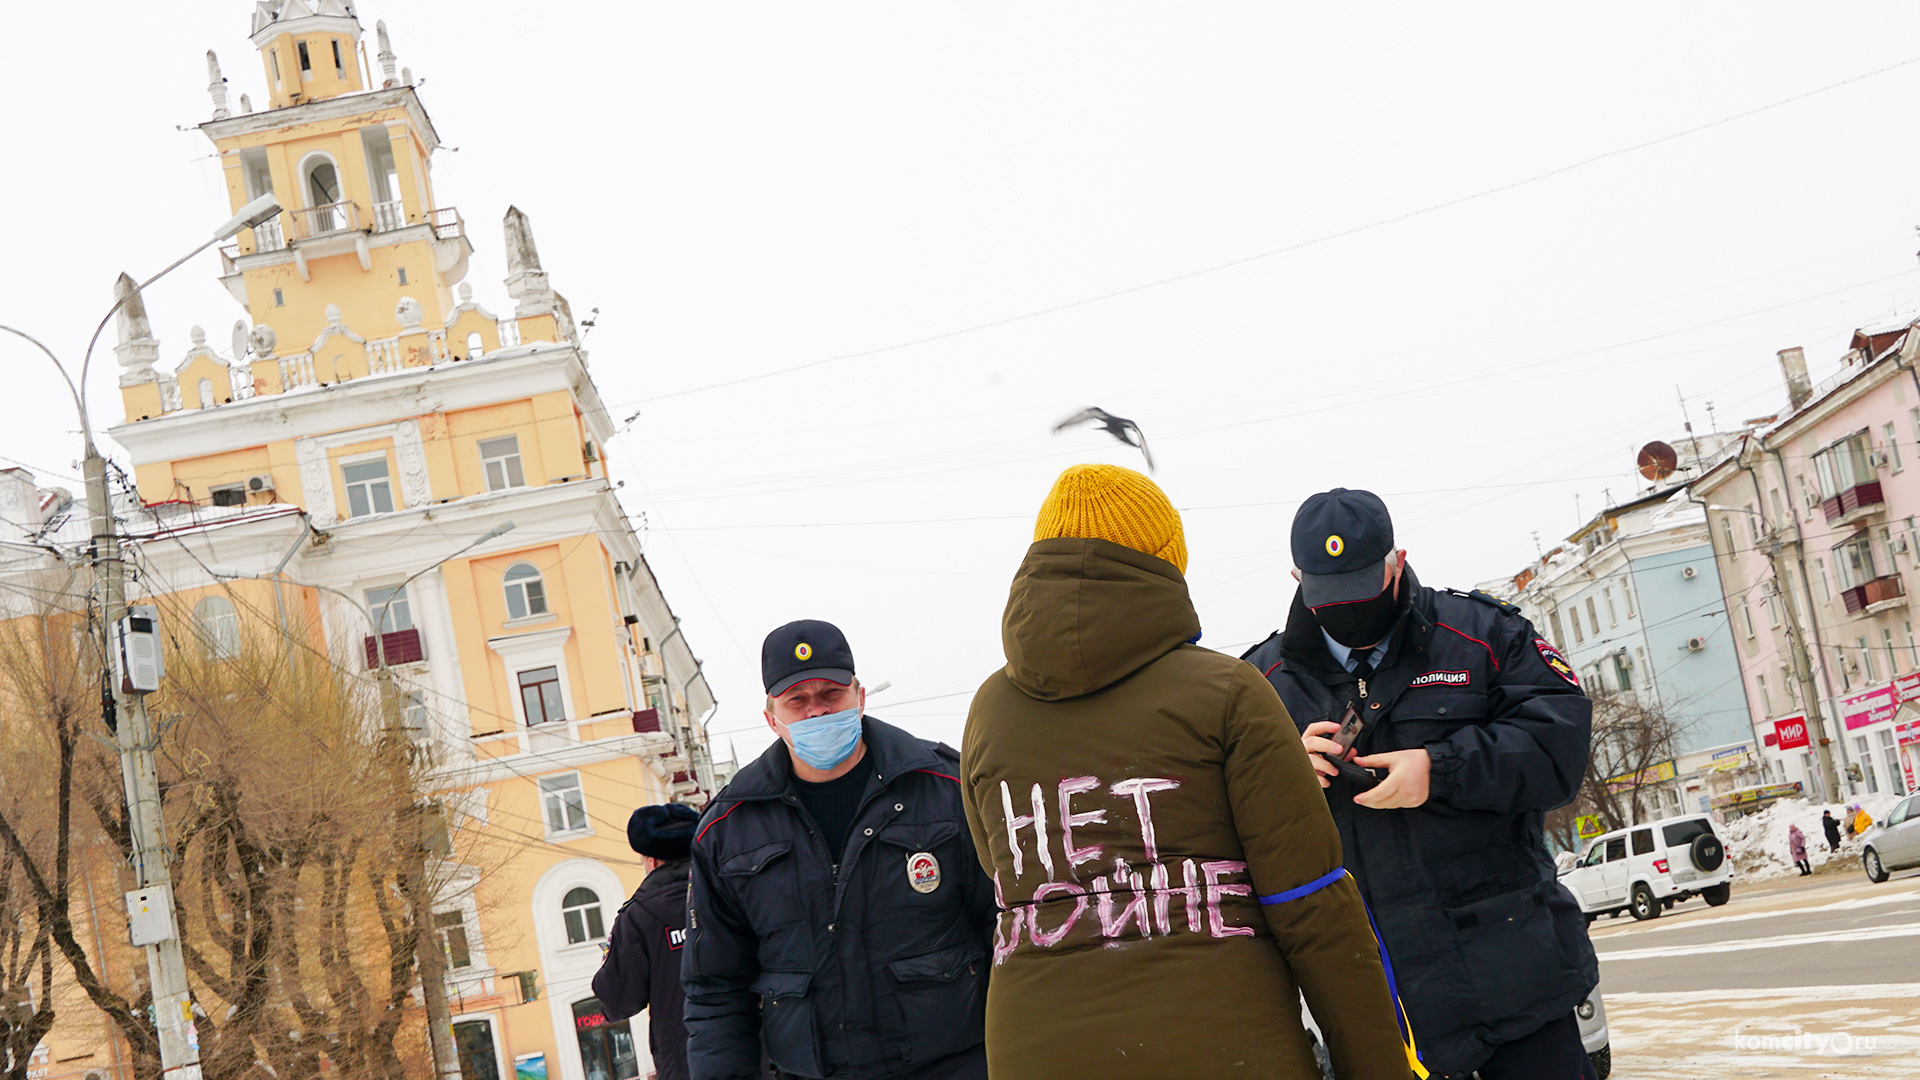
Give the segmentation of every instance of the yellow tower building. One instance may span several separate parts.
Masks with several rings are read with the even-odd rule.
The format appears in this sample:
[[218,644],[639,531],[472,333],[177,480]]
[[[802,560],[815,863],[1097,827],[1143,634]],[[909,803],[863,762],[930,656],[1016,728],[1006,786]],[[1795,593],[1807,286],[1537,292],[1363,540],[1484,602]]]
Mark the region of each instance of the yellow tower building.
[[464,866],[457,842],[433,919],[450,965],[447,983],[463,1073],[472,1080],[541,1072],[557,1080],[620,1080],[649,1074],[644,1022],[608,1024],[588,986],[616,910],[648,869],[628,847],[623,826],[633,806],[677,799],[699,805],[719,783],[701,730],[714,700],[608,479],[604,448],[616,433],[593,382],[565,300],[549,284],[525,214],[508,207],[502,225],[510,313],[493,315],[463,282],[473,248],[463,218],[434,186],[430,164],[440,140],[381,24],[370,61],[355,6],[342,0],[264,0],[253,7],[251,38],[261,57],[264,110],[240,93],[236,108],[213,53],[208,54],[213,117],[200,127],[216,148],[233,207],[271,191],[286,210],[223,248],[221,278],[248,314],[217,347],[197,327],[183,356],[167,365],[137,298],[121,311],[117,350],[126,419],[111,434],[132,456],[139,497],[173,543],[146,546],[147,576],[190,605],[210,641],[248,620],[313,616],[337,662],[395,673],[409,727],[438,764],[437,781],[462,833],[498,839],[515,854],[502,865]]

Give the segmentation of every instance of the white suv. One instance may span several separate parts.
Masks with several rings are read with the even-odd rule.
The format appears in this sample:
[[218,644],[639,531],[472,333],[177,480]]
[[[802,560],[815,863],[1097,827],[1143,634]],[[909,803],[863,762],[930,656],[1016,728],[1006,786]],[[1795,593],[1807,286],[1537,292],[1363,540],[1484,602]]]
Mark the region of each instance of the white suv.
[[1594,839],[1580,858],[1559,879],[1578,899],[1589,922],[1601,914],[1616,915],[1624,909],[1640,920],[1654,918],[1677,902],[1698,894],[1714,907],[1728,902],[1734,869],[1707,815],[1688,815],[1660,820],[1604,834]]

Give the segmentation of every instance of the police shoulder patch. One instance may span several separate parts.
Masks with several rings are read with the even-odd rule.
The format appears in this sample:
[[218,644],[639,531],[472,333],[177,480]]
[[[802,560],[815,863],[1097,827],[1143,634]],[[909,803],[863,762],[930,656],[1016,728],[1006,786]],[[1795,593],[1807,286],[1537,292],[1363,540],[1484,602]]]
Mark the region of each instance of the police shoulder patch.
[[1548,667],[1570,684],[1577,688],[1580,684],[1575,672],[1554,646],[1543,638],[1535,637],[1534,646]]
[[1516,605],[1508,601],[1501,599],[1481,590],[1475,590],[1464,592],[1449,588],[1448,592],[1464,597],[1495,608],[1504,614],[1515,615],[1522,614],[1521,609]]

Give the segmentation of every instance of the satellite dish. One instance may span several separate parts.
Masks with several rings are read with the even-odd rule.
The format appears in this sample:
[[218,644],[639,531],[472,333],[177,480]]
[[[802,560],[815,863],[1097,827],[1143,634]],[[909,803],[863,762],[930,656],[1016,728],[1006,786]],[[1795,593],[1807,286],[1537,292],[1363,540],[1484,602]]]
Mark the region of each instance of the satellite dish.
[[1665,442],[1656,440],[1645,445],[1639,452],[1637,459],[1638,470],[1642,476],[1651,481],[1658,482],[1670,476],[1677,470],[1678,462],[1677,453],[1673,447]]
[[232,358],[235,363],[244,361],[248,348],[249,340],[251,333],[249,326],[244,320],[237,320],[232,329],[231,336]]

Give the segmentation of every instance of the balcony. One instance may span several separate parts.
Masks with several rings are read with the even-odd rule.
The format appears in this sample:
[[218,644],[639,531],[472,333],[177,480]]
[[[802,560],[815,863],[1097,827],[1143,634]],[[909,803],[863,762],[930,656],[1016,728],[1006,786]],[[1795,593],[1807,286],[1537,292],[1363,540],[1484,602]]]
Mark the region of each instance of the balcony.
[[388,232],[397,230],[406,226],[407,222],[404,208],[401,200],[393,200],[373,204],[374,228],[376,232]]
[[381,667],[381,655],[383,651],[387,666],[424,661],[425,657],[423,644],[418,630],[412,628],[381,634],[377,641],[373,635],[364,636],[363,641],[367,669],[372,670]]
[[1830,525],[1845,524],[1870,515],[1884,507],[1884,498],[1881,485],[1876,479],[1858,484],[1823,502],[1822,507],[1826,522]]
[[1897,576],[1888,576],[1875,579],[1858,586],[1844,590],[1841,594],[1848,615],[1873,614],[1905,605],[1906,601],[1902,579]]
[[310,240],[360,230],[357,205],[350,200],[292,210],[296,225],[296,237],[302,240]]
[[637,710],[632,715],[632,728],[635,733],[654,733],[662,731],[661,717],[657,709],[649,708],[642,710]]

